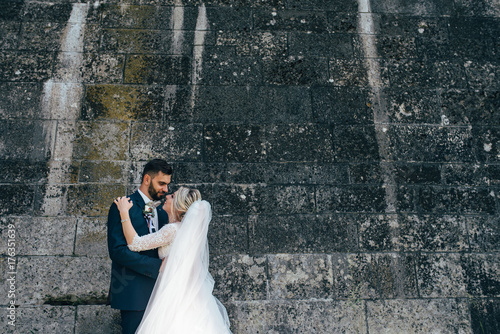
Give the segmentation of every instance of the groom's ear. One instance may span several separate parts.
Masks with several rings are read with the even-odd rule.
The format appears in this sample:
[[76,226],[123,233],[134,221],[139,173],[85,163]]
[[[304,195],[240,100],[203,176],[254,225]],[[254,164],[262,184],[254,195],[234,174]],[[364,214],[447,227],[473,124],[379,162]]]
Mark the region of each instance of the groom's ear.
[[145,174],[143,180],[143,182],[144,184],[149,186],[151,182],[151,176],[149,174]]

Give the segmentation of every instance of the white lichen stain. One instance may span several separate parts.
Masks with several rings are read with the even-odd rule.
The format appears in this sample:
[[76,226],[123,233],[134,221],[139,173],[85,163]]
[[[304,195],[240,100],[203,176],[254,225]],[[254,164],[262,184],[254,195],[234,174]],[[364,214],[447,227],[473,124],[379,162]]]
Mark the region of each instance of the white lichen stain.
[[485,143],[483,147],[486,152],[490,152],[492,148],[492,144],[490,143]]

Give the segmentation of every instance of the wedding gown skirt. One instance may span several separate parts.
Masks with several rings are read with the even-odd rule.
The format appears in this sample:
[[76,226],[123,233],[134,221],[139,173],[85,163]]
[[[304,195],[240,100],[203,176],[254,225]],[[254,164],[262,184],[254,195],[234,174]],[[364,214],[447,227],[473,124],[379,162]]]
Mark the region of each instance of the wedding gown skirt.
[[225,307],[212,295],[214,280],[208,271],[209,257],[207,237],[208,227],[211,217],[211,208],[209,203],[205,201],[198,201],[191,205],[183,220],[170,249],[165,268],[160,274],[157,280],[142,321],[136,332],[140,334],[155,334],[159,333],[176,334],[223,334],[230,333],[228,316]]

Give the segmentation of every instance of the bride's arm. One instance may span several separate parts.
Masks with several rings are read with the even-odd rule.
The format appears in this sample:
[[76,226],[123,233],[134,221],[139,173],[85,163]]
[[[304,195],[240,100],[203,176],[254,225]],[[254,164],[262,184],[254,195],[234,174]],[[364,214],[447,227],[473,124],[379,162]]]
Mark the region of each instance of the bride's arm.
[[114,202],[117,206],[120,213],[123,231],[128,245],[132,244],[134,238],[137,234],[131,222],[129,214],[129,210],[133,205],[130,199],[126,197],[122,197],[114,200]]
[[176,224],[167,224],[158,231],[154,233],[147,234],[143,236],[138,236],[130,220],[128,211],[132,205],[129,199],[123,196],[122,198],[115,200],[115,202],[119,210],[122,221],[122,225],[127,244],[129,249],[136,252],[148,250],[157,248],[168,245],[174,241],[177,228]]

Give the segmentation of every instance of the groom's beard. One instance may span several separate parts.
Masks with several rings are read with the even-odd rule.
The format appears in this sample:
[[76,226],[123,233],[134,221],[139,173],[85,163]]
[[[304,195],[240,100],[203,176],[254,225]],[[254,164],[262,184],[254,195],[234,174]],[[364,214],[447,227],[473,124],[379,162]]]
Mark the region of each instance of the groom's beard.
[[151,183],[148,189],[148,192],[152,199],[156,201],[161,200],[165,197],[166,194],[165,193],[161,193],[157,192],[152,183]]

